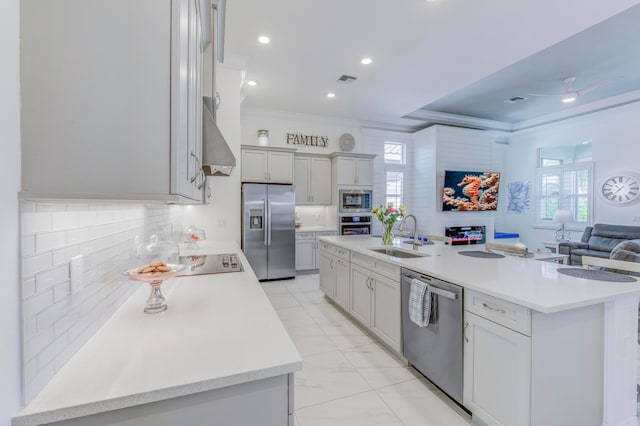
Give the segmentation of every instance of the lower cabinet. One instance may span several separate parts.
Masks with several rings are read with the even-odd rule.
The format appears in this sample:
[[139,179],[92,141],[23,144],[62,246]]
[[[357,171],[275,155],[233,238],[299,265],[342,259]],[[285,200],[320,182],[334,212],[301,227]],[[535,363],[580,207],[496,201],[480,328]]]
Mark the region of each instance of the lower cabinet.
[[401,353],[401,319],[400,268],[395,265],[332,245],[321,241],[320,264],[320,289],[330,298],[347,311],[354,318],[369,329],[396,352]]
[[337,258],[335,266],[336,277],[336,281],[335,302],[343,308],[348,311],[350,302],[350,262],[343,259]]
[[319,237],[326,236],[336,235],[337,231],[320,231],[316,232],[300,232],[296,233],[296,271],[311,270],[320,268],[320,245],[318,239]]
[[364,325],[368,327],[380,338],[397,352],[401,353],[401,302],[399,274],[397,281],[379,274],[357,264],[351,264],[351,303],[348,311]]
[[334,299],[336,294],[336,257],[329,254],[321,250],[320,259],[320,271],[319,278],[321,291],[328,297]]
[[463,390],[464,405],[478,418],[489,425],[509,425],[517,426],[530,424],[530,378],[531,364],[530,360],[531,346],[530,337],[524,335],[469,312],[465,312]]
[[320,266],[316,264],[317,243],[313,233],[310,233],[311,237],[307,237],[307,233],[301,235],[299,234],[296,235],[295,252],[295,267],[297,271],[317,269]]

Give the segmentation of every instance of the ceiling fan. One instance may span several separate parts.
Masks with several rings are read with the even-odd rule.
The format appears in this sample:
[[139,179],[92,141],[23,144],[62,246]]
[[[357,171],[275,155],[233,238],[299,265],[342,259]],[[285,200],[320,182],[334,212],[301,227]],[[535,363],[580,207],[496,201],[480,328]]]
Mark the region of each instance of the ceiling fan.
[[562,97],[562,102],[567,103],[575,101],[579,96],[591,91],[599,87],[613,82],[625,78],[622,76],[617,76],[610,79],[603,80],[581,89],[573,89],[572,85],[576,79],[576,77],[568,77],[563,80],[566,86],[565,93],[529,93],[530,96],[558,96]]

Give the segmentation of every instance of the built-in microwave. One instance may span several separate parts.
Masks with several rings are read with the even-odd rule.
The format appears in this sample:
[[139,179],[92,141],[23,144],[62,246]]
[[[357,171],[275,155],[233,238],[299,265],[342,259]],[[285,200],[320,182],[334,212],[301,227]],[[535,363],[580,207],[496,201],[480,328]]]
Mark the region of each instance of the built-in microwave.
[[345,189],[339,191],[339,213],[361,213],[370,212],[372,208],[372,190],[359,190]]

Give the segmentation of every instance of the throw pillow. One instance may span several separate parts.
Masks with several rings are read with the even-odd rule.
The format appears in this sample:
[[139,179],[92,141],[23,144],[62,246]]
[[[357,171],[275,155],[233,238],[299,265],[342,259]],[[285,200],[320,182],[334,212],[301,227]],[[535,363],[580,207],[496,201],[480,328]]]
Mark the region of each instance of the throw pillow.
[[[629,240],[621,242],[614,247],[610,254],[610,259],[615,260],[640,263],[640,239],[636,239],[634,240]],[[640,276],[640,274],[634,272],[611,269],[607,269],[612,272],[621,273],[629,275]]]

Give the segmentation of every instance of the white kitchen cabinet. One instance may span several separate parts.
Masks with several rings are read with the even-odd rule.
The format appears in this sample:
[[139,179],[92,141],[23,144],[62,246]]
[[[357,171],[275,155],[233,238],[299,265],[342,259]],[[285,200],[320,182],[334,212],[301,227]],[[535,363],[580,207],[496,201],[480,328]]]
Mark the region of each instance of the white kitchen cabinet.
[[350,285],[350,262],[346,260],[337,258],[335,270],[336,272],[336,281],[335,302],[339,304],[344,309],[348,311],[350,303],[350,297],[351,290]]
[[318,231],[314,232],[296,232],[296,270],[298,271],[318,269],[320,266],[320,244],[318,238],[324,236],[336,235],[337,231]]
[[355,319],[368,328],[390,347],[401,354],[401,306],[400,283],[400,268],[395,265],[321,241],[320,287],[323,292],[346,310]]
[[331,298],[335,298],[336,284],[336,271],[335,267],[336,261],[335,257],[323,251],[320,255],[320,273],[319,277],[320,283],[320,288],[327,297]]
[[63,198],[128,199],[194,203],[202,202],[204,178],[200,170],[202,155],[202,91],[203,67],[202,22],[199,15],[200,3],[195,0],[115,0],[108,2],[65,0],[53,2],[26,0],[21,3],[21,69],[22,127],[22,198]]
[[[320,270],[320,287],[324,294],[333,300],[347,311],[349,310],[351,289],[350,272],[350,251],[322,241],[317,245],[320,247],[319,252],[320,259],[318,263]],[[335,234],[335,232],[322,231],[317,233],[320,235]]]
[[368,270],[360,266],[352,264],[351,267],[351,299],[349,311],[351,315],[352,315],[365,326],[370,327],[371,323],[371,272]]
[[354,187],[365,186],[373,186],[373,159],[376,155],[360,154],[354,154],[336,153],[332,155],[332,173],[335,181],[338,186]]
[[329,157],[321,156],[299,155],[297,153],[294,157],[294,178],[293,182],[296,187],[296,205],[327,205],[331,204],[331,161]]
[[[567,311],[543,314],[517,304],[465,288],[464,306],[463,403],[483,425],[521,425],[544,426],[551,424],[574,424],[596,426],[602,425],[603,412],[601,402],[603,398],[603,377],[595,373],[605,363],[602,351],[594,351],[593,347],[603,347],[603,307],[595,305]],[[631,309],[637,313],[637,306]]]
[[289,184],[293,183],[294,159],[293,153],[296,149],[280,148],[268,148],[243,145],[241,153],[242,161],[242,170],[241,174],[242,182],[267,183],[276,183]]
[[401,351],[401,303],[400,282],[392,280],[379,274],[372,273],[372,295],[371,326],[374,332],[384,340],[388,344],[399,352]]
[[[382,340],[399,353],[401,352],[401,304],[399,267],[359,254],[354,261],[356,253],[352,253],[351,273],[351,299],[349,312],[364,325],[371,329]],[[397,270],[397,277],[391,278],[385,274],[393,270]],[[373,271],[384,271],[385,275]],[[362,266],[365,261],[368,266]]]
[[297,271],[308,270],[312,270],[318,268],[320,264],[316,263],[317,243],[315,233],[296,233],[295,254],[295,263]]
[[530,424],[530,395],[531,347],[530,338],[517,332],[469,312],[465,312],[464,337],[464,385],[463,398],[464,404],[473,414],[487,424],[492,425],[518,426]]

